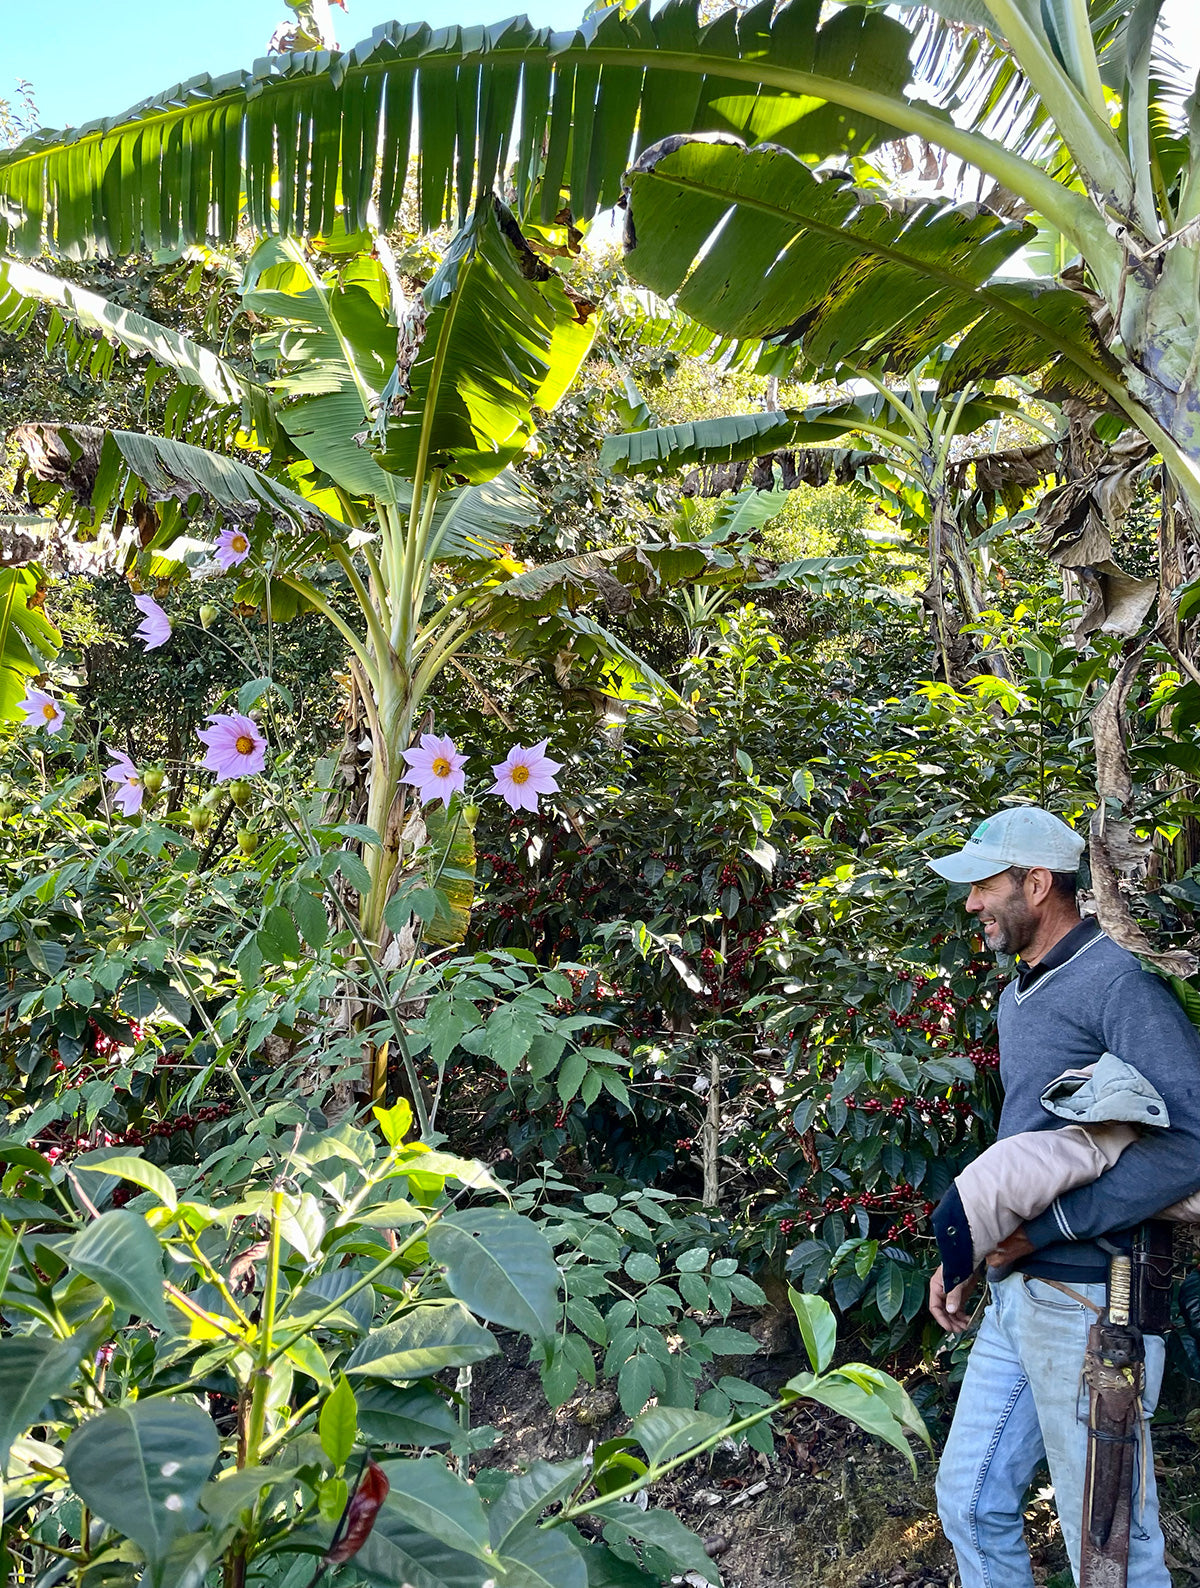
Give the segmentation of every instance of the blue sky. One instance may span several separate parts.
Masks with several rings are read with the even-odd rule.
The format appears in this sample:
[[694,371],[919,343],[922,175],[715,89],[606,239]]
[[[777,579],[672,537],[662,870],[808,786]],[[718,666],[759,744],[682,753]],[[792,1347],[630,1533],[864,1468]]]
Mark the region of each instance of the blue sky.
[[[249,65],[262,54],[277,24],[292,16],[283,0],[207,0],[185,4],[175,0],[0,0],[0,97],[12,99],[18,77],[32,82],[42,126],[60,127],[123,111],[135,102],[201,72],[217,73]],[[348,14],[334,13],[343,47],[368,37],[377,24],[392,20],[468,24],[494,22],[522,10],[538,25],[572,26],[581,14],[586,0],[348,0]]]
[[[0,0],[0,97],[12,97],[18,77],[32,82],[42,126],[58,127],[120,112],[138,100],[203,71],[215,73],[250,64],[263,52],[276,25],[290,15],[283,0],[200,0],[200,4],[163,0]],[[538,25],[571,26],[582,12],[586,0],[348,0],[349,14],[337,17],[340,43],[348,45],[368,36],[377,24],[394,19],[467,24],[497,21],[515,10],[525,10]],[[1165,0],[1164,18],[1172,30],[1178,52],[1195,67],[1200,64],[1200,9],[1194,0]]]

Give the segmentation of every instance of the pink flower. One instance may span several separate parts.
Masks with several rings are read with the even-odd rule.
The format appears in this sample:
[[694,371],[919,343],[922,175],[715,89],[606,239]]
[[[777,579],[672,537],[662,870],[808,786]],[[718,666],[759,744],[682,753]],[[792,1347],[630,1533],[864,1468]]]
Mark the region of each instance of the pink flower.
[[133,601],[143,616],[143,621],[135,632],[142,641],[147,652],[166,643],[171,636],[172,628],[168,616],[153,598],[147,595],[136,595]]
[[465,786],[465,757],[458,751],[451,737],[423,734],[418,748],[405,750],[403,754],[409,764],[408,771],[402,775],[401,781],[416,786],[422,804],[440,798],[447,809],[454,792],[463,793]]
[[234,527],[227,527],[220,532],[214,554],[216,559],[226,571],[245,562],[250,552],[249,540],[244,530]]
[[209,715],[207,730],[197,730],[197,737],[209,748],[202,764],[216,774],[218,782],[259,773],[264,770],[266,755],[266,740],[255,722],[249,717],[239,713]]
[[65,712],[61,704],[50,695],[38,689],[30,687],[25,697],[18,705],[34,727],[45,727],[48,733],[55,734],[61,730],[65,721]]
[[115,763],[105,771],[105,778],[118,785],[113,797],[114,802],[126,816],[131,816],[140,810],[145,792],[140,775],[128,757],[121,752],[110,751]]
[[497,781],[488,792],[500,795],[513,810],[525,809],[532,812],[538,810],[538,796],[558,791],[558,785],[554,775],[562,765],[545,755],[548,738],[531,747],[514,746],[502,763],[492,766]]

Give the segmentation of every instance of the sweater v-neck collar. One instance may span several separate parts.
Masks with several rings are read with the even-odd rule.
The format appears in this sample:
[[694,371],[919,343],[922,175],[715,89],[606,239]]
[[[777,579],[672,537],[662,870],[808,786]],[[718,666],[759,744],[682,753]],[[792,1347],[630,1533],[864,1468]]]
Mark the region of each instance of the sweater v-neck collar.
[[1018,1004],[1031,994],[1043,979],[1069,962],[1099,939],[1102,934],[1099,922],[1094,916],[1082,920],[1063,937],[1036,963],[1028,965],[1018,961],[1014,996]]

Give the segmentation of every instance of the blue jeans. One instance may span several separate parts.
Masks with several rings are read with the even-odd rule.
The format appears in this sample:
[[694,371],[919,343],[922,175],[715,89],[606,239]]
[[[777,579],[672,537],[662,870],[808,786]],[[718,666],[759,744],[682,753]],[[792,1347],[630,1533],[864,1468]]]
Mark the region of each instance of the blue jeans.
[[[938,1508],[943,1527],[955,1551],[963,1588],[1033,1588],[1032,1566],[1022,1532],[1025,1494],[1043,1457],[1048,1464],[1062,1530],[1076,1583],[1079,1576],[1087,1434],[1088,1391],[1081,1378],[1088,1331],[1095,1315],[1046,1282],[1013,1273],[992,1286],[991,1299],[971,1352],[937,1479]],[[1145,1506],[1135,1491],[1128,1571],[1128,1588],[1169,1588],[1152,1460],[1147,1459]],[[1149,1419],[1160,1391],[1165,1352],[1161,1336],[1146,1336],[1145,1414]],[[1105,1286],[1099,1284],[1074,1287],[1098,1305],[1104,1305]]]

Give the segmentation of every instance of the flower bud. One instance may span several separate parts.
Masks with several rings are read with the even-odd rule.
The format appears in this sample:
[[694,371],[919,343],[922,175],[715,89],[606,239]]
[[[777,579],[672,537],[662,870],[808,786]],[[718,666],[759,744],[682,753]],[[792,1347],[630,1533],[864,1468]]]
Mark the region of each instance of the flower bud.
[[479,815],[479,806],[473,802],[462,806],[462,821],[469,831],[474,831]]
[[216,786],[205,793],[201,800],[201,806],[210,812],[214,811],[224,803],[225,791],[220,786]]
[[164,771],[158,767],[152,766],[144,769],[141,774],[142,784],[148,795],[155,796],[161,790],[164,780]]
[[259,847],[260,837],[259,833],[249,828],[240,828],[237,833],[237,841],[240,852],[247,857],[253,856]]
[[234,804],[240,809],[248,809],[253,800],[253,787],[249,782],[243,779],[235,779],[228,786],[228,793]]
[[201,805],[188,808],[188,820],[194,832],[199,835],[205,832],[210,827],[212,820],[212,814],[211,810]]
[[219,615],[219,607],[212,603],[205,603],[199,609],[199,616],[203,629],[207,632]]

